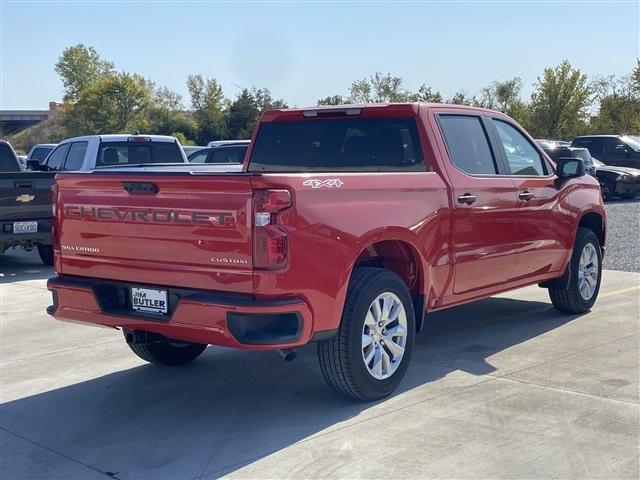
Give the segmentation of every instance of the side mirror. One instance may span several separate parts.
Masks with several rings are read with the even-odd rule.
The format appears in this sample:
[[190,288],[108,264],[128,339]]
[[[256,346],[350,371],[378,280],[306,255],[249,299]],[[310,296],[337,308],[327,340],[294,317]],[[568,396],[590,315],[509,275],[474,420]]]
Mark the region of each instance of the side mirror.
[[556,174],[559,180],[566,180],[572,178],[580,177],[585,175],[585,170],[584,161],[579,158],[559,158],[556,162]]
[[37,171],[42,171],[43,169],[40,163],[36,160],[28,160],[26,163],[26,167],[28,170]]

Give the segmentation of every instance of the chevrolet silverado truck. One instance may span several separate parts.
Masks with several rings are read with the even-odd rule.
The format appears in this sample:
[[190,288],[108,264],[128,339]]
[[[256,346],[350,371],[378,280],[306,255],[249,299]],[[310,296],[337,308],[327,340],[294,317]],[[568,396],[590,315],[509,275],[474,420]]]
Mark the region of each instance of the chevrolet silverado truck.
[[51,244],[51,225],[52,211],[51,188],[55,172],[23,172],[13,148],[8,142],[0,141],[0,254],[11,248],[20,247],[29,251],[36,247],[43,263],[47,265],[53,265],[53,250]]
[[54,299],[47,312],[57,319],[121,329],[131,350],[145,361],[167,365],[186,364],[200,355],[208,345],[253,349],[276,349],[290,359],[298,347],[315,342],[322,373],[330,386],[347,397],[368,401],[391,395],[405,373],[414,347],[414,338],[430,313],[533,283],[548,289],[552,304],[563,313],[578,314],[589,311],[598,297],[605,240],[605,213],[597,179],[586,175],[581,158],[552,161],[519,125],[503,113],[464,106],[415,103],[274,110],[263,114],[241,169],[234,173],[218,173],[189,165],[167,171],[157,168],[113,168],[57,175],[55,189],[54,247],[56,276],[47,282]]

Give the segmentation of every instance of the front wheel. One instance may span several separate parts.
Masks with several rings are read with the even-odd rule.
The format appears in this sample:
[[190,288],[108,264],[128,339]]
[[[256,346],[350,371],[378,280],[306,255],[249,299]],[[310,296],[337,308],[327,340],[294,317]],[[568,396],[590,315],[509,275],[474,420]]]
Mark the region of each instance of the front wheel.
[[612,199],[615,189],[613,184],[610,180],[602,179],[598,182],[600,183],[601,191],[602,196],[603,200],[607,201]]
[[592,230],[580,227],[577,233],[574,248],[569,266],[569,280],[565,289],[549,288],[550,299],[555,307],[562,312],[576,314],[583,313],[591,309],[597,298],[601,283],[602,263],[601,248],[598,238]]
[[346,397],[366,401],[371,401],[386,397],[396,389],[404,375],[409,364],[414,344],[415,326],[413,303],[407,287],[399,276],[392,272],[379,268],[357,268],[353,273],[348,290],[340,328],[335,337],[318,343],[318,357],[324,378],[331,387]]
[[151,363],[163,365],[182,365],[190,362],[197,358],[206,348],[207,344],[184,342],[167,339],[167,340],[148,342],[150,343],[127,343],[130,348],[137,356],[146,361]]

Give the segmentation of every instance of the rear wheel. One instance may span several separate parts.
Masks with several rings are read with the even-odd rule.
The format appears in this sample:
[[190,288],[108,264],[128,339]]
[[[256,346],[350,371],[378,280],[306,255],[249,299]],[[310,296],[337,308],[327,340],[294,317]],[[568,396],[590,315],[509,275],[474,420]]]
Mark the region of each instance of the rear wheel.
[[206,348],[207,344],[184,342],[167,339],[168,340],[155,341],[147,343],[128,343],[129,347],[137,356],[146,361],[151,363],[165,365],[182,365],[190,362],[197,358]]
[[386,397],[396,389],[405,373],[412,354],[415,332],[415,325],[413,305],[408,289],[400,277],[390,271],[379,268],[357,268],[351,278],[340,328],[336,337],[318,343],[318,356],[323,376],[329,385],[344,396],[358,400],[371,401]]
[[54,257],[52,245],[44,245],[38,244],[37,247],[38,253],[41,260],[45,265],[49,266],[53,266],[53,257]]
[[598,238],[592,230],[585,228],[579,228],[577,234],[573,252],[569,267],[569,279],[566,288],[559,289],[555,288],[549,288],[550,298],[554,306],[562,312],[575,314],[587,312],[594,304],[598,295],[601,281],[602,265],[601,248]]

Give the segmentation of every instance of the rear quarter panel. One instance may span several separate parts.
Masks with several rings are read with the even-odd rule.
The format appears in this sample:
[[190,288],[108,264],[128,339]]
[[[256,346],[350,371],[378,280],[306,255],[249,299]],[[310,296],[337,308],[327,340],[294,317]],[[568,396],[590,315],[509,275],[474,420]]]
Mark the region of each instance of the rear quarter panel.
[[[280,224],[288,232],[289,260],[286,268],[278,271],[254,271],[254,292],[256,297],[266,299],[273,296],[294,295],[305,299],[312,308],[316,331],[338,328],[349,280],[356,259],[367,247],[381,240],[399,240],[411,246],[419,263],[422,293],[442,289],[449,272],[449,219],[448,202],[445,184],[439,175],[433,172],[300,174],[266,174],[253,177],[252,188],[286,188],[292,191],[294,206],[280,215]],[[342,187],[313,187],[303,185],[309,179],[325,180],[340,179]]]

